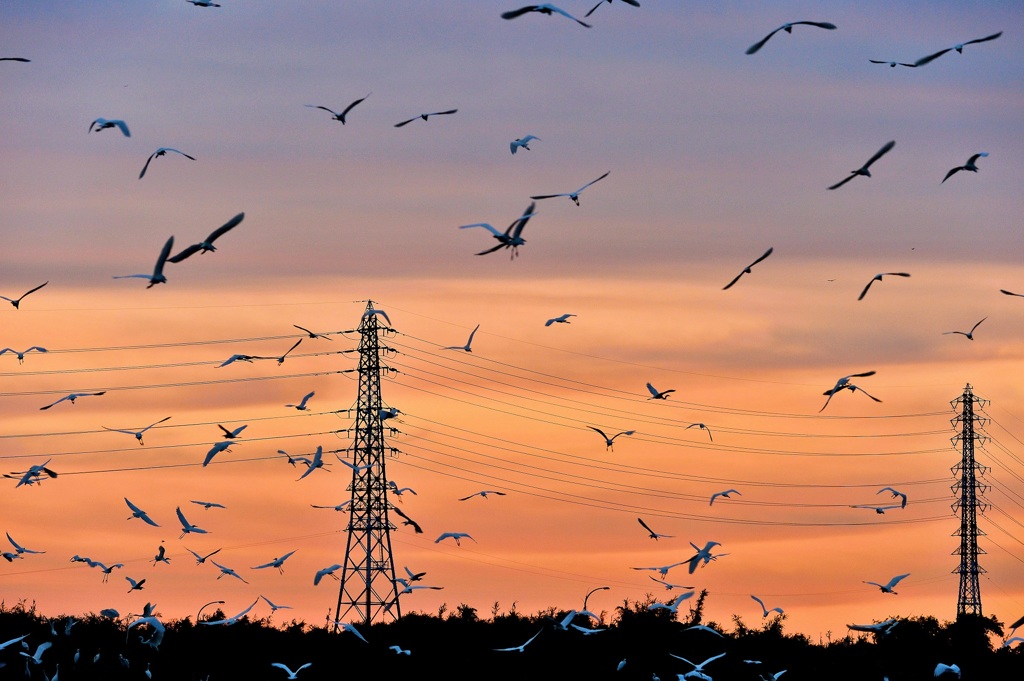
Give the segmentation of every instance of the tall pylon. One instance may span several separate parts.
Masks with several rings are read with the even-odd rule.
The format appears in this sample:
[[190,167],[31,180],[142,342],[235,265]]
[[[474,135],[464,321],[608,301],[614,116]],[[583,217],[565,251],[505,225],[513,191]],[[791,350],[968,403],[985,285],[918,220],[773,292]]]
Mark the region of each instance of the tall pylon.
[[338,601],[334,620],[336,629],[354,611],[362,622],[368,625],[387,616],[396,619],[401,616],[390,536],[391,524],[388,517],[387,481],[385,467],[386,451],[383,422],[391,414],[382,408],[380,380],[381,370],[379,334],[393,333],[389,326],[381,326],[378,315],[387,320],[386,313],[374,309],[372,301],[368,302],[359,326],[359,390],[352,443],[349,449],[353,465],[347,534],[347,542]]
[[973,395],[971,385],[967,384],[962,395],[951,402],[953,409],[960,412],[951,421],[954,428],[959,428],[959,433],[951,438],[954,447],[960,446],[962,450],[962,460],[950,468],[957,481],[950,487],[957,499],[951,506],[954,512],[960,514],[960,527],[952,536],[960,536],[960,545],[951,555],[960,555],[960,565],[952,572],[960,574],[957,606],[957,617],[967,614],[983,616],[979,579],[979,575],[986,571],[979,565],[978,556],[986,552],[978,546],[978,537],[986,534],[977,527],[977,513],[983,514],[989,507],[983,496],[988,489],[988,485],[979,480],[990,469],[975,461],[974,450],[975,441],[984,444],[988,439],[982,428],[990,419],[973,414],[975,405],[982,409],[989,402]]

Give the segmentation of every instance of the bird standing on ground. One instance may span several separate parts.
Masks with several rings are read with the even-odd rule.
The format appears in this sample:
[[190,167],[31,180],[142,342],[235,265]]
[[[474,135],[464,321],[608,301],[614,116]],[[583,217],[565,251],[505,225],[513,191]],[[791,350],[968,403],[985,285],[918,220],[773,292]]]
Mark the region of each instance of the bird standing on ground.
[[743,275],[752,273],[752,268],[772,254],[773,250],[773,247],[769,247],[767,251],[747,266],[734,278],[725,286],[724,285],[723,290],[727,290],[737,283]]
[[191,160],[196,160],[194,157],[179,150],[172,148],[160,147],[150,155],[139,175],[138,179],[142,179],[146,173],[149,165],[152,160],[157,157],[164,156],[169,152],[174,152]]
[[910,572],[905,574],[899,575],[892,577],[885,585],[870,581],[864,581],[864,583],[879,587],[882,593],[888,593],[896,595],[898,593],[893,590],[900,581],[909,576]]
[[862,166],[858,169],[851,171],[850,175],[834,185],[828,187],[829,190],[834,190],[844,185],[858,175],[867,177],[871,177],[869,167],[892,149],[895,145],[894,139],[884,145]]
[[20,309],[20,304],[21,300],[30,294],[42,288],[48,284],[48,280],[46,282],[31,289],[19,297],[15,299],[9,298],[5,296],[0,296],[0,299],[10,302],[15,309]]
[[973,333],[980,324],[988,318],[986,317],[981,320],[974,325],[969,332],[955,331],[947,332],[943,332],[943,335],[956,334],[964,335],[969,340],[973,340]]
[[147,289],[159,283],[168,283],[163,271],[174,242],[173,234],[165,244],[160,253],[157,260],[152,274],[115,275],[113,278],[117,279],[122,278],[137,278],[148,279],[149,283]]
[[339,121],[344,125],[346,122],[346,116],[351,110],[353,108],[365,100],[369,95],[356,100],[349,104],[343,111],[339,113],[323,106],[306,104],[307,107],[321,109],[328,112],[333,116],[333,120]]
[[533,135],[527,135],[511,142],[510,147],[511,153],[514,155],[519,147],[529,151],[528,143],[532,140],[539,140],[541,139]]
[[979,158],[989,156],[988,152],[980,152],[971,156],[963,166],[955,167],[949,170],[940,184],[943,183],[956,173],[960,171],[968,171],[978,173],[978,168],[976,163]]
[[922,66],[928,63],[950,51],[954,50],[962,55],[963,47],[970,44],[975,44],[994,40],[998,38],[1002,35],[1002,30],[1000,32],[981,38],[968,41],[958,44],[952,47],[943,49],[939,51],[919,59],[915,61],[914,66]]
[[531,199],[538,200],[563,196],[569,197],[578,207],[580,205],[579,198],[579,194],[592,185],[608,176],[610,172],[610,170],[599,177],[583,186],[574,192],[545,195],[530,196]]
[[131,135],[127,125],[123,120],[113,119],[97,118],[89,126],[88,132],[92,132],[94,130],[99,131],[115,127],[119,129],[125,137],[130,137]]
[[214,243],[217,239],[232,229],[243,221],[245,216],[244,212],[236,215],[224,224],[213,231],[202,241],[196,244],[190,245],[172,257],[166,259],[172,263],[179,263],[197,252],[204,254],[209,251],[216,251]]
[[430,116],[445,115],[455,114],[459,109],[449,109],[451,110],[420,114],[411,118],[395,124],[394,127],[402,127],[418,119],[421,119],[427,121]]
[[770,33],[761,40],[749,47],[746,51],[746,55],[752,55],[759,51],[768,41],[772,37],[781,30],[791,34],[793,26],[798,25],[809,25],[828,30],[833,30],[837,28],[834,24],[827,22],[798,21],[784,24]]
[[870,280],[859,295],[857,300],[859,301],[863,299],[872,285],[876,281],[882,281],[884,276],[891,276],[910,277],[910,273],[900,272],[888,272],[877,274]]
[[479,324],[478,323],[469,336],[468,340],[464,346],[448,346],[442,349],[458,350],[462,350],[466,352],[472,352],[471,345],[473,341],[475,334],[479,328]]
[[613,451],[613,444],[615,439],[621,435],[630,436],[636,432],[635,430],[623,431],[609,438],[603,430],[592,426],[587,426],[591,429],[595,431],[604,438],[606,446],[606,451]]

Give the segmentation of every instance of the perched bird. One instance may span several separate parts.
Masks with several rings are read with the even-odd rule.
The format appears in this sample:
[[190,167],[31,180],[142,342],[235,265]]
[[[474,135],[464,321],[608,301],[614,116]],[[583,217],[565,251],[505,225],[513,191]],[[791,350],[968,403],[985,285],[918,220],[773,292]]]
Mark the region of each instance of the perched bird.
[[430,116],[455,114],[459,109],[450,109],[450,110],[428,113],[424,113],[398,123],[393,126],[397,128],[404,126],[418,119],[418,118],[427,121]]
[[86,396],[100,396],[104,395],[106,391],[99,391],[101,392],[85,393],[71,393],[59,399],[52,403],[42,407],[40,407],[40,410],[46,410],[66,400],[73,404],[78,398]]
[[194,551],[185,547],[191,554],[195,557],[197,565],[203,564],[208,559],[212,556],[220,552],[223,549],[218,549],[204,556],[202,556]]
[[604,438],[606,445],[606,451],[610,450],[613,451],[613,444],[615,439],[621,435],[630,436],[636,432],[635,430],[623,431],[609,438],[603,430],[592,426],[587,426],[591,429],[595,431]]
[[817,27],[828,30],[833,30],[837,28],[834,24],[826,22],[798,21],[784,24],[770,33],[761,40],[749,47],[746,51],[746,55],[752,55],[759,51],[767,42],[773,36],[780,31],[784,31],[791,34],[793,26],[798,25],[808,25]]
[[119,432],[132,435],[136,438],[140,445],[144,445],[143,438],[143,434],[149,429],[172,418],[168,416],[141,429],[142,430],[135,431],[127,429],[119,429],[109,428],[104,426],[103,429],[114,432]]
[[151,161],[156,157],[165,156],[169,152],[174,152],[191,160],[196,160],[194,157],[179,150],[172,148],[160,147],[150,155],[139,175],[139,179],[142,179],[146,172]]
[[833,396],[843,390],[849,390],[853,392],[859,390],[877,403],[882,401],[869,394],[860,387],[850,383],[849,379],[856,377],[866,377],[874,375],[876,373],[873,369],[872,371],[849,375],[838,379],[834,387],[822,393],[828,396],[826,402],[819,411],[819,413],[825,409]]
[[308,667],[312,666],[311,662],[303,664],[294,671],[284,664],[275,662],[270,665],[283,670],[289,675],[285,678],[289,680],[294,680],[298,678],[297,674]]
[[130,137],[131,135],[127,125],[123,120],[113,119],[97,118],[89,126],[88,132],[92,132],[94,130],[99,131],[105,129],[116,127],[120,130],[125,137]]
[[740,278],[745,274],[750,274],[753,267],[771,255],[773,251],[773,247],[770,247],[767,251],[746,267],[733,279],[725,286],[724,285],[723,290],[727,290],[737,283]]
[[749,596],[760,605],[762,609],[763,613],[762,617],[767,617],[770,612],[776,612],[780,615],[784,614],[783,608],[779,607],[775,607],[771,609],[767,609],[763,601],[755,595]]
[[574,192],[545,195],[530,196],[531,199],[538,200],[563,196],[567,196],[578,206],[580,205],[579,200],[579,194],[590,186],[610,175],[610,170],[599,177],[583,186]]
[[467,538],[477,543],[476,540],[467,533],[457,532],[443,532],[435,541],[435,543],[439,543],[445,539],[450,538],[454,540],[457,546],[461,546],[461,538]]
[[534,12],[550,16],[556,13],[566,17],[574,21],[587,28],[591,28],[591,25],[586,23],[563,10],[549,3],[541,3],[543,4],[525,6],[519,9],[505,12],[501,15],[505,20],[510,20],[531,12]]
[[533,135],[527,135],[511,142],[510,147],[511,153],[514,155],[520,147],[526,150],[530,150],[528,143],[533,139],[539,140],[541,139]]
[[907,502],[907,495],[891,487],[884,487],[875,493],[877,494],[887,491],[889,491],[894,499],[898,497],[901,498],[901,502],[900,507],[905,509]]
[[17,358],[19,364],[23,363],[25,354],[34,351],[45,353],[49,351],[47,349],[40,346],[32,346],[27,349],[22,351],[18,351],[11,348],[5,348],[0,351],[0,355],[9,352],[13,353]]
[[742,495],[741,493],[734,489],[729,489],[724,491],[714,493],[711,497],[709,502],[709,506],[713,504],[716,498],[720,497],[730,499],[730,494]]
[[45,551],[33,550],[28,549],[18,544],[11,536],[9,532],[5,534],[8,540],[15,550],[18,556],[26,553],[31,554],[40,554],[45,553]]
[[220,572],[217,577],[218,580],[225,576],[232,576],[247,584],[249,583],[235,571],[232,568],[222,565],[211,559],[210,562],[221,571]]
[[126,576],[125,578],[130,585],[129,593],[136,590],[142,590],[146,579],[144,579],[137,581],[130,577]]
[[155,527],[159,527],[159,525],[149,517],[147,513],[125,497],[124,500],[132,512],[132,515],[127,519],[138,518],[150,525]]
[[477,496],[479,496],[485,499],[490,495],[506,496],[506,493],[498,491],[488,490],[482,490],[457,500],[461,501],[465,501]]
[[250,569],[254,569],[277,568],[282,575],[283,573],[283,564],[290,556],[297,551],[293,550],[266,563],[256,566],[251,567]]
[[294,408],[300,411],[304,411],[308,410],[307,403],[309,399],[315,395],[315,391],[311,391],[305,395],[302,399],[299,404],[287,404],[283,406],[290,408]]
[[317,571],[314,577],[313,584],[315,586],[319,584],[323,577],[328,576],[340,581],[340,579],[333,573],[342,567],[340,564],[335,564]]
[[878,60],[869,59],[869,62],[876,64],[886,64],[891,67],[895,67],[899,65],[907,67],[915,67],[916,65],[912,63],[906,63],[894,61]]
[[511,249],[510,260],[518,256],[518,247],[526,243],[521,234],[529,219],[535,215],[534,210],[536,204],[532,202],[520,217],[513,221],[503,233],[488,223],[476,223],[460,226],[460,229],[479,227],[486,228],[499,243],[495,246],[475,254],[479,256],[488,254],[504,248]]
[[639,524],[649,533],[649,538],[656,540],[663,537],[666,538],[673,538],[675,535],[669,535],[661,534],[657,533],[650,528],[642,519],[638,517],[637,519]]
[[354,101],[347,106],[344,110],[339,113],[332,110],[326,107],[317,105],[304,105],[308,107],[320,109],[329,112],[332,116],[334,120],[338,121],[344,125],[346,122],[346,115],[356,106],[364,101],[370,94]]
[[230,451],[230,448],[236,444],[231,440],[226,440],[215,443],[207,453],[202,464],[205,468],[213,459],[216,455],[224,451]]
[[423,530],[418,523],[410,518],[398,508],[393,506],[389,509],[403,519],[403,524],[406,525],[411,526],[417,534],[422,534]]
[[956,676],[956,678],[961,678],[961,670],[957,664],[948,665],[938,662],[934,670],[933,676],[937,678],[946,674],[952,674]]
[[480,328],[478,323],[469,336],[468,340],[464,346],[448,346],[442,349],[462,350],[466,352],[472,352],[471,345],[476,332]]
[[190,245],[183,250],[167,260],[172,263],[178,263],[189,257],[193,254],[197,252],[204,254],[209,251],[215,251],[214,242],[220,237],[235,227],[243,221],[245,216],[244,212],[236,215],[227,222],[210,233],[204,240],[199,243]]
[[[176,514],[182,527],[182,533],[179,535],[179,539],[190,533],[208,533],[205,529],[200,528],[188,522],[179,507],[176,507]],[[210,554],[200,561],[197,554],[195,554],[198,562],[201,563],[205,561],[205,558],[209,558]]]
[[545,326],[550,326],[554,323],[563,323],[570,324],[569,318],[578,315],[567,313],[558,317],[549,319],[546,321]]
[[865,583],[879,587],[882,593],[888,593],[896,595],[897,593],[893,589],[900,581],[909,576],[910,572],[905,574],[899,575],[892,577],[885,585],[870,581],[863,581]]
[[693,423],[687,426],[686,429],[695,428],[695,427],[701,430],[705,430],[708,433],[710,442],[713,442],[712,434],[709,428],[703,423],[697,422],[699,423]]
[[979,158],[989,156],[988,152],[980,152],[971,156],[963,166],[955,167],[949,170],[943,179],[941,183],[943,183],[956,173],[960,171],[968,171],[978,173],[978,168],[976,163]]
[[48,284],[48,280],[42,284],[35,287],[26,292],[19,297],[15,299],[9,298],[5,296],[0,296],[0,299],[10,302],[15,309],[20,309],[20,304],[21,300],[30,294],[42,288]]
[[943,49],[937,52],[921,58],[915,61],[914,66],[921,66],[926,64],[952,50],[962,54],[963,46],[985,42],[997,39],[1002,35],[1002,30],[1000,32],[981,38],[960,43],[952,47]]
[[307,334],[310,339],[315,339],[320,338],[328,340],[333,342],[333,339],[326,335],[320,334],[315,333],[305,328],[298,325],[293,325],[293,327],[299,329]]
[[662,391],[657,390],[649,381],[646,386],[651,395],[650,399],[659,399],[663,400],[667,399],[670,393],[676,392],[675,388]]
[[[588,17],[599,7],[606,2],[611,4],[613,0],[600,0],[593,8],[586,13],[584,18]],[[640,7],[638,0],[621,0],[625,3],[635,7]]]
[[543,628],[524,643],[518,646],[514,646],[509,648],[493,649],[494,651],[499,652],[518,652],[523,653],[526,646],[536,639],[543,630]]
[[988,318],[986,317],[981,320],[975,324],[969,332],[955,331],[948,332],[944,332],[943,335],[956,334],[964,335],[969,340],[973,340],[973,333],[980,324]]
[[910,277],[910,273],[900,272],[888,272],[877,274],[870,280],[859,295],[857,300],[859,301],[863,299],[872,285],[876,281],[882,281],[883,276],[891,276]]
[[869,169],[870,166],[888,152],[896,145],[894,140],[883,145],[862,167],[851,172],[849,176],[837,183],[827,188],[831,191],[844,185],[858,175],[867,177],[871,177]]
[[174,238],[172,235],[165,244],[159,255],[152,274],[138,274],[114,276],[115,279],[122,278],[137,278],[148,279],[149,283],[147,289],[159,283],[167,283],[167,279],[163,273],[163,269],[173,246]]

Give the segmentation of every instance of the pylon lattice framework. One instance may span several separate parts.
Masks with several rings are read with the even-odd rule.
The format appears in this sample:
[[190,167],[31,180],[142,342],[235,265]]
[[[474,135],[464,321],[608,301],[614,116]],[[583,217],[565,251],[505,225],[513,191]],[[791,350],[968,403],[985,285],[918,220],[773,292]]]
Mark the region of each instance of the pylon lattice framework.
[[354,610],[362,622],[367,625],[386,616],[396,619],[401,616],[389,530],[394,529],[388,518],[387,481],[385,467],[385,453],[389,450],[384,443],[380,378],[381,370],[380,353],[388,348],[380,346],[378,333],[393,333],[390,328],[378,324],[378,312],[369,300],[359,327],[359,390],[352,443],[349,449],[354,467],[352,481],[348,488],[351,492],[346,548],[337,607],[335,613],[335,630]]
[[977,516],[979,512],[983,515],[989,506],[983,495],[988,489],[988,484],[978,480],[988,472],[988,467],[977,463],[974,456],[975,441],[982,444],[989,439],[981,429],[990,419],[974,415],[975,404],[981,409],[989,402],[973,395],[971,386],[967,384],[961,397],[951,401],[951,407],[962,411],[950,421],[954,428],[960,427],[960,432],[950,439],[955,447],[959,444],[962,450],[962,460],[950,468],[957,481],[950,487],[957,499],[951,506],[953,511],[959,513],[961,521],[959,529],[951,536],[960,536],[960,545],[951,555],[960,555],[960,565],[951,572],[960,574],[957,607],[957,616],[968,614],[983,615],[979,581],[979,574],[986,572],[978,563],[978,555],[986,552],[978,546],[978,537],[986,534],[977,527]]

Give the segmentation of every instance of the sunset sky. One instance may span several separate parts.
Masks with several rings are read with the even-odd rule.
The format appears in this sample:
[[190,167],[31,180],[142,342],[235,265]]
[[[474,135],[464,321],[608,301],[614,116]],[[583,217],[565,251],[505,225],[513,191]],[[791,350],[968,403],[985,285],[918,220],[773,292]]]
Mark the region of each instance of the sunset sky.
[[[402,597],[403,613],[469,604],[481,612],[579,607],[591,588],[590,610],[611,612],[625,600],[674,597],[635,568],[679,563],[712,539],[723,556],[692,575],[674,567],[667,581],[709,590],[706,620],[762,622],[753,594],[786,611],[786,630],[816,637],[891,616],[956,617],[959,518],[952,513],[953,401],[969,382],[989,404],[978,460],[989,467],[981,557],[983,611],[1007,623],[1024,614],[1024,300],[998,291],[1024,292],[1024,42],[1024,8],[1017,3],[909,2],[616,2],[598,7],[585,28],[559,15],[500,18],[516,1],[227,0],[204,9],[180,0],[8,1],[0,4],[0,55],[32,62],[0,61],[0,295],[13,298],[46,281],[16,309],[0,300],[0,349],[42,346],[50,352],[0,356],[0,471],[21,471],[46,461],[59,477],[31,487],[1,479],[0,529],[39,554],[0,564],[0,598],[35,603],[43,614],[140,610],[150,600],[166,618],[190,616],[214,599],[231,615],[262,595],[293,607],[274,616],[320,625],[337,604],[338,582],[311,583],[315,571],[344,559],[346,514],[311,507],[347,501],[348,470],[338,462],[305,478],[280,455],[346,449],[357,395],[355,330],[369,298],[392,319],[382,399],[403,412],[388,437],[387,477],[417,493],[392,500],[425,528],[392,532],[395,565],[428,572],[423,583],[445,588]],[[241,211],[246,219],[216,242],[217,251],[165,266],[166,285],[113,276],[149,272],[170,235],[177,253]],[[609,171],[574,204],[566,197],[539,200],[518,254],[473,255],[497,243],[477,222],[504,229],[539,195],[573,191]],[[305,340],[286,360],[218,365],[235,353],[278,357],[303,335],[293,324],[334,336]],[[201,466],[219,425],[247,428],[232,450]],[[870,59],[906,62],[1002,30],[1001,38],[949,52],[920,68],[871,64]],[[834,22],[836,31],[804,26],[776,34],[753,56],[744,50],[787,21]],[[828,192],[891,139],[897,144],[863,176]],[[841,376],[872,370],[858,391],[822,396]],[[76,554],[123,565],[103,585],[99,571],[68,560]],[[907,493],[909,505],[882,514],[853,505],[891,504],[885,485]],[[237,570],[249,585],[194,561],[185,546]],[[86,131],[98,117],[125,120],[132,133]],[[863,583],[910,572],[893,597]],[[179,538],[176,507],[209,534]],[[591,426],[613,433],[635,429],[609,452]],[[775,251],[726,292],[721,288],[771,246]],[[150,513],[159,529],[131,518],[124,496]],[[581,18],[597,0],[562,0],[561,7]],[[138,429],[169,416],[138,442],[111,429]],[[342,125],[315,104],[339,111],[364,96]],[[141,181],[138,172],[158,146],[185,151],[154,159]],[[283,570],[250,570],[294,549]],[[945,173],[979,151],[978,172]],[[434,543],[446,531],[469,532],[477,541]],[[39,410],[69,392],[105,393]],[[910,272],[874,283],[862,301],[857,296],[877,272]],[[539,138],[512,156],[508,143],[529,133]],[[458,113],[393,126],[416,115],[450,109]],[[143,593],[128,593],[124,576],[147,580]],[[649,540],[637,516],[671,539]],[[742,494],[708,504],[711,494],[730,487]],[[442,348],[462,345],[478,323],[471,353]],[[648,401],[647,381],[673,395]],[[457,501],[484,488],[508,495]],[[288,409],[313,390],[309,412]],[[162,542],[172,563],[150,564]],[[189,500],[214,501],[228,508],[204,510]],[[571,324],[543,324],[566,312]]]

